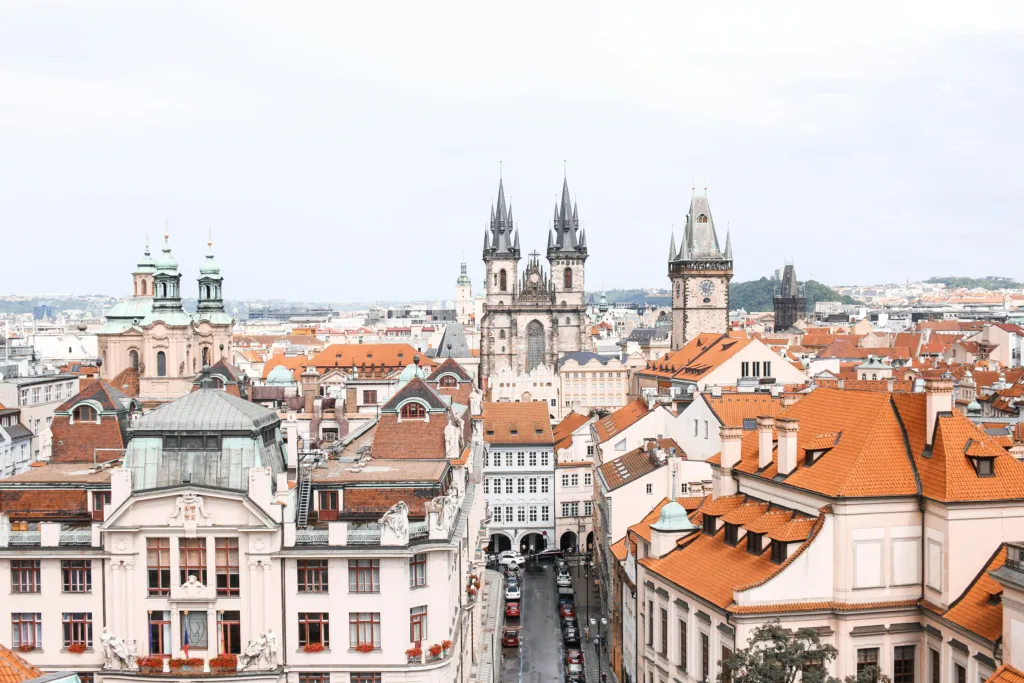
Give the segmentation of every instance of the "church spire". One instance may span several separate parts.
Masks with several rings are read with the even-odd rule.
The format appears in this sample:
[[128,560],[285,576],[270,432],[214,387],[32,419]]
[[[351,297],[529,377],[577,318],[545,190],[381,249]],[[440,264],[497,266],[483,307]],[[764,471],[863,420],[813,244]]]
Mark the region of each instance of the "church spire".
[[724,258],[720,248],[707,196],[694,194],[692,198],[689,213],[687,217],[687,226],[688,230],[686,248],[694,257],[707,258]]
[[727,236],[725,249],[724,256],[725,259],[730,260],[732,259],[731,234],[731,230],[727,230]]
[[490,238],[485,240],[484,257],[507,258],[519,258],[518,246],[513,246],[513,238],[514,225],[512,217],[511,207],[506,205],[506,200],[503,185],[503,179],[499,179],[499,186],[497,202],[491,209],[490,230]]
[[554,238],[554,244],[548,248],[548,259],[562,257],[567,254],[585,251],[580,242],[578,211],[577,207],[572,201],[567,182],[567,178],[564,177],[560,203],[556,204],[553,222]]

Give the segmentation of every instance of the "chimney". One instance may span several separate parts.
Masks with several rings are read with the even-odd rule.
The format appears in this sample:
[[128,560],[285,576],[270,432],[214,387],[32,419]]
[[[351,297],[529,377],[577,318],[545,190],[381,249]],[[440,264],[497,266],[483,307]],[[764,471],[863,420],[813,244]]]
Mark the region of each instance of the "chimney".
[[797,463],[797,433],[799,428],[798,420],[791,418],[779,418],[775,421],[778,435],[778,470],[780,474],[789,475],[795,470]]
[[710,388],[712,397],[721,397],[722,393],[722,388],[718,385],[712,385]]
[[937,418],[940,413],[951,413],[953,408],[953,393],[954,383],[951,377],[944,374],[941,378],[925,380],[926,415],[926,445],[933,445]]
[[781,403],[783,408],[787,408],[793,405],[798,401],[799,397],[797,394],[791,393],[783,393]]
[[721,457],[721,467],[713,470],[713,498],[717,499],[722,496],[735,494],[738,490],[738,485],[732,474],[732,469],[740,463],[743,432],[741,427],[721,426],[720,435],[722,444]]
[[763,469],[772,463],[773,438],[772,429],[775,423],[775,418],[768,416],[757,417],[758,445],[758,469]]

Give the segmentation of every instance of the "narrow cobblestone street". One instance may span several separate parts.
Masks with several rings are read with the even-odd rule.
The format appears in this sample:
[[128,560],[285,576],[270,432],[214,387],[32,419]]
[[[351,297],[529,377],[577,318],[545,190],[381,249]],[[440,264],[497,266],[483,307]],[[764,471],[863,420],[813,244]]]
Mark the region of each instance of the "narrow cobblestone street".
[[503,660],[501,672],[501,683],[559,683],[564,679],[561,664],[564,659],[559,617],[556,605],[557,600],[553,566],[547,563],[529,562],[523,572],[523,595],[520,605],[522,610],[520,638],[521,642],[520,648],[503,648]]

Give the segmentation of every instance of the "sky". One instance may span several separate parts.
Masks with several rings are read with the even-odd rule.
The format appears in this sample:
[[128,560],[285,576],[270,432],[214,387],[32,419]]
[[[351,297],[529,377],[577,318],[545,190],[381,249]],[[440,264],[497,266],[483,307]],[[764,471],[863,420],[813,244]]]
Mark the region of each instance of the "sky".
[[666,286],[669,237],[682,229],[693,188],[707,191],[721,242],[731,228],[737,281],[759,278],[792,261],[799,276],[834,284],[893,282],[945,275],[1024,277],[1024,2],[885,2],[446,2],[61,2],[0,0],[0,293],[130,293],[132,272],[147,239],[159,250],[165,224],[189,294],[211,232],[227,298],[350,301],[451,298],[463,259],[478,290],[483,280],[482,237],[501,172],[525,253],[543,249],[565,170],[588,239],[587,290]]

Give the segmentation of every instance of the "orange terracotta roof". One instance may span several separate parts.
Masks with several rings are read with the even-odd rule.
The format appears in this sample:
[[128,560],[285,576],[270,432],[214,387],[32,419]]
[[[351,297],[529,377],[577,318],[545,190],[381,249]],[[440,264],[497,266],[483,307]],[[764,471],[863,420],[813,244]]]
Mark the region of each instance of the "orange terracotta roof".
[[706,515],[716,516],[720,516],[732,511],[741,506],[746,501],[746,496],[742,494],[737,494],[729,496],[723,496],[713,500],[702,507],[702,513]]
[[694,380],[701,378],[716,368],[754,341],[750,339],[737,339],[724,334],[705,333],[697,336],[682,348],[670,354],[661,360],[649,363],[646,369],[637,371],[642,376],[670,378],[675,377],[683,379]]
[[490,402],[484,404],[482,417],[484,440],[492,444],[552,444],[554,439],[551,427],[547,404],[541,400],[531,402]]
[[912,599],[906,600],[882,601],[858,603],[845,603],[829,601],[824,601],[800,603],[785,603],[754,605],[731,605],[727,609],[731,614],[751,614],[774,613],[820,611],[836,611],[840,612],[900,608],[909,608],[917,606],[917,601]]
[[413,362],[416,356],[420,356],[420,365],[428,370],[434,365],[433,361],[408,344],[402,343],[382,343],[378,344],[332,344],[314,356],[308,363],[323,371],[331,367],[350,368],[354,365],[359,367],[363,365],[384,366],[392,370],[405,367]]
[[666,461],[659,461],[653,451],[641,446],[615,459],[605,463],[598,468],[599,475],[607,485],[609,490],[615,490],[626,484],[637,481],[646,475],[666,465]]
[[0,683],[23,683],[24,681],[43,676],[43,672],[4,646],[0,644]]
[[624,561],[627,555],[626,544],[628,538],[624,537],[610,546],[610,550],[615,558],[620,561]]
[[738,525],[742,525],[760,518],[768,508],[768,504],[760,502],[749,502],[720,516],[723,522]]
[[572,446],[572,432],[589,421],[590,417],[574,412],[570,412],[566,417],[553,428],[554,448],[555,452]]
[[636,400],[605,417],[597,421],[594,426],[598,438],[598,442],[602,443],[613,437],[638,421],[650,412],[647,403],[641,399]]
[[817,520],[812,518],[795,518],[785,524],[780,526],[768,533],[768,537],[773,540],[784,542],[794,542],[806,540],[810,534]]
[[730,427],[744,427],[744,420],[753,419],[762,416],[776,416],[782,409],[782,398],[763,393],[725,393],[717,397],[705,393],[701,395],[721,424]]
[[263,379],[267,378],[271,370],[280,365],[282,365],[291,371],[294,379],[298,382],[299,376],[306,366],[311,365],[311,359],[304,355],[290,356],[285,356],[283,352],[269,358],[265,363],[263,369]]
[[749,522],[743,524],[744,528],[750,533],[768,533],[781,526],[785,525],[793,518],[794,514],[792,510],[771,510]]
[[1009,664],[1002,664],[984,683],[1024,683],[1024,674]]
[[990,600],[990,596],[1002,593],[1002,586],[988,573],[1002,567],[1006,559],[1006,546],[1000,546],[985,568],[965,591],[950,607],[943,616],[959,626],[991,642],[997,641],[1003,635],[1003,611],[1001,601],[994,605]]

